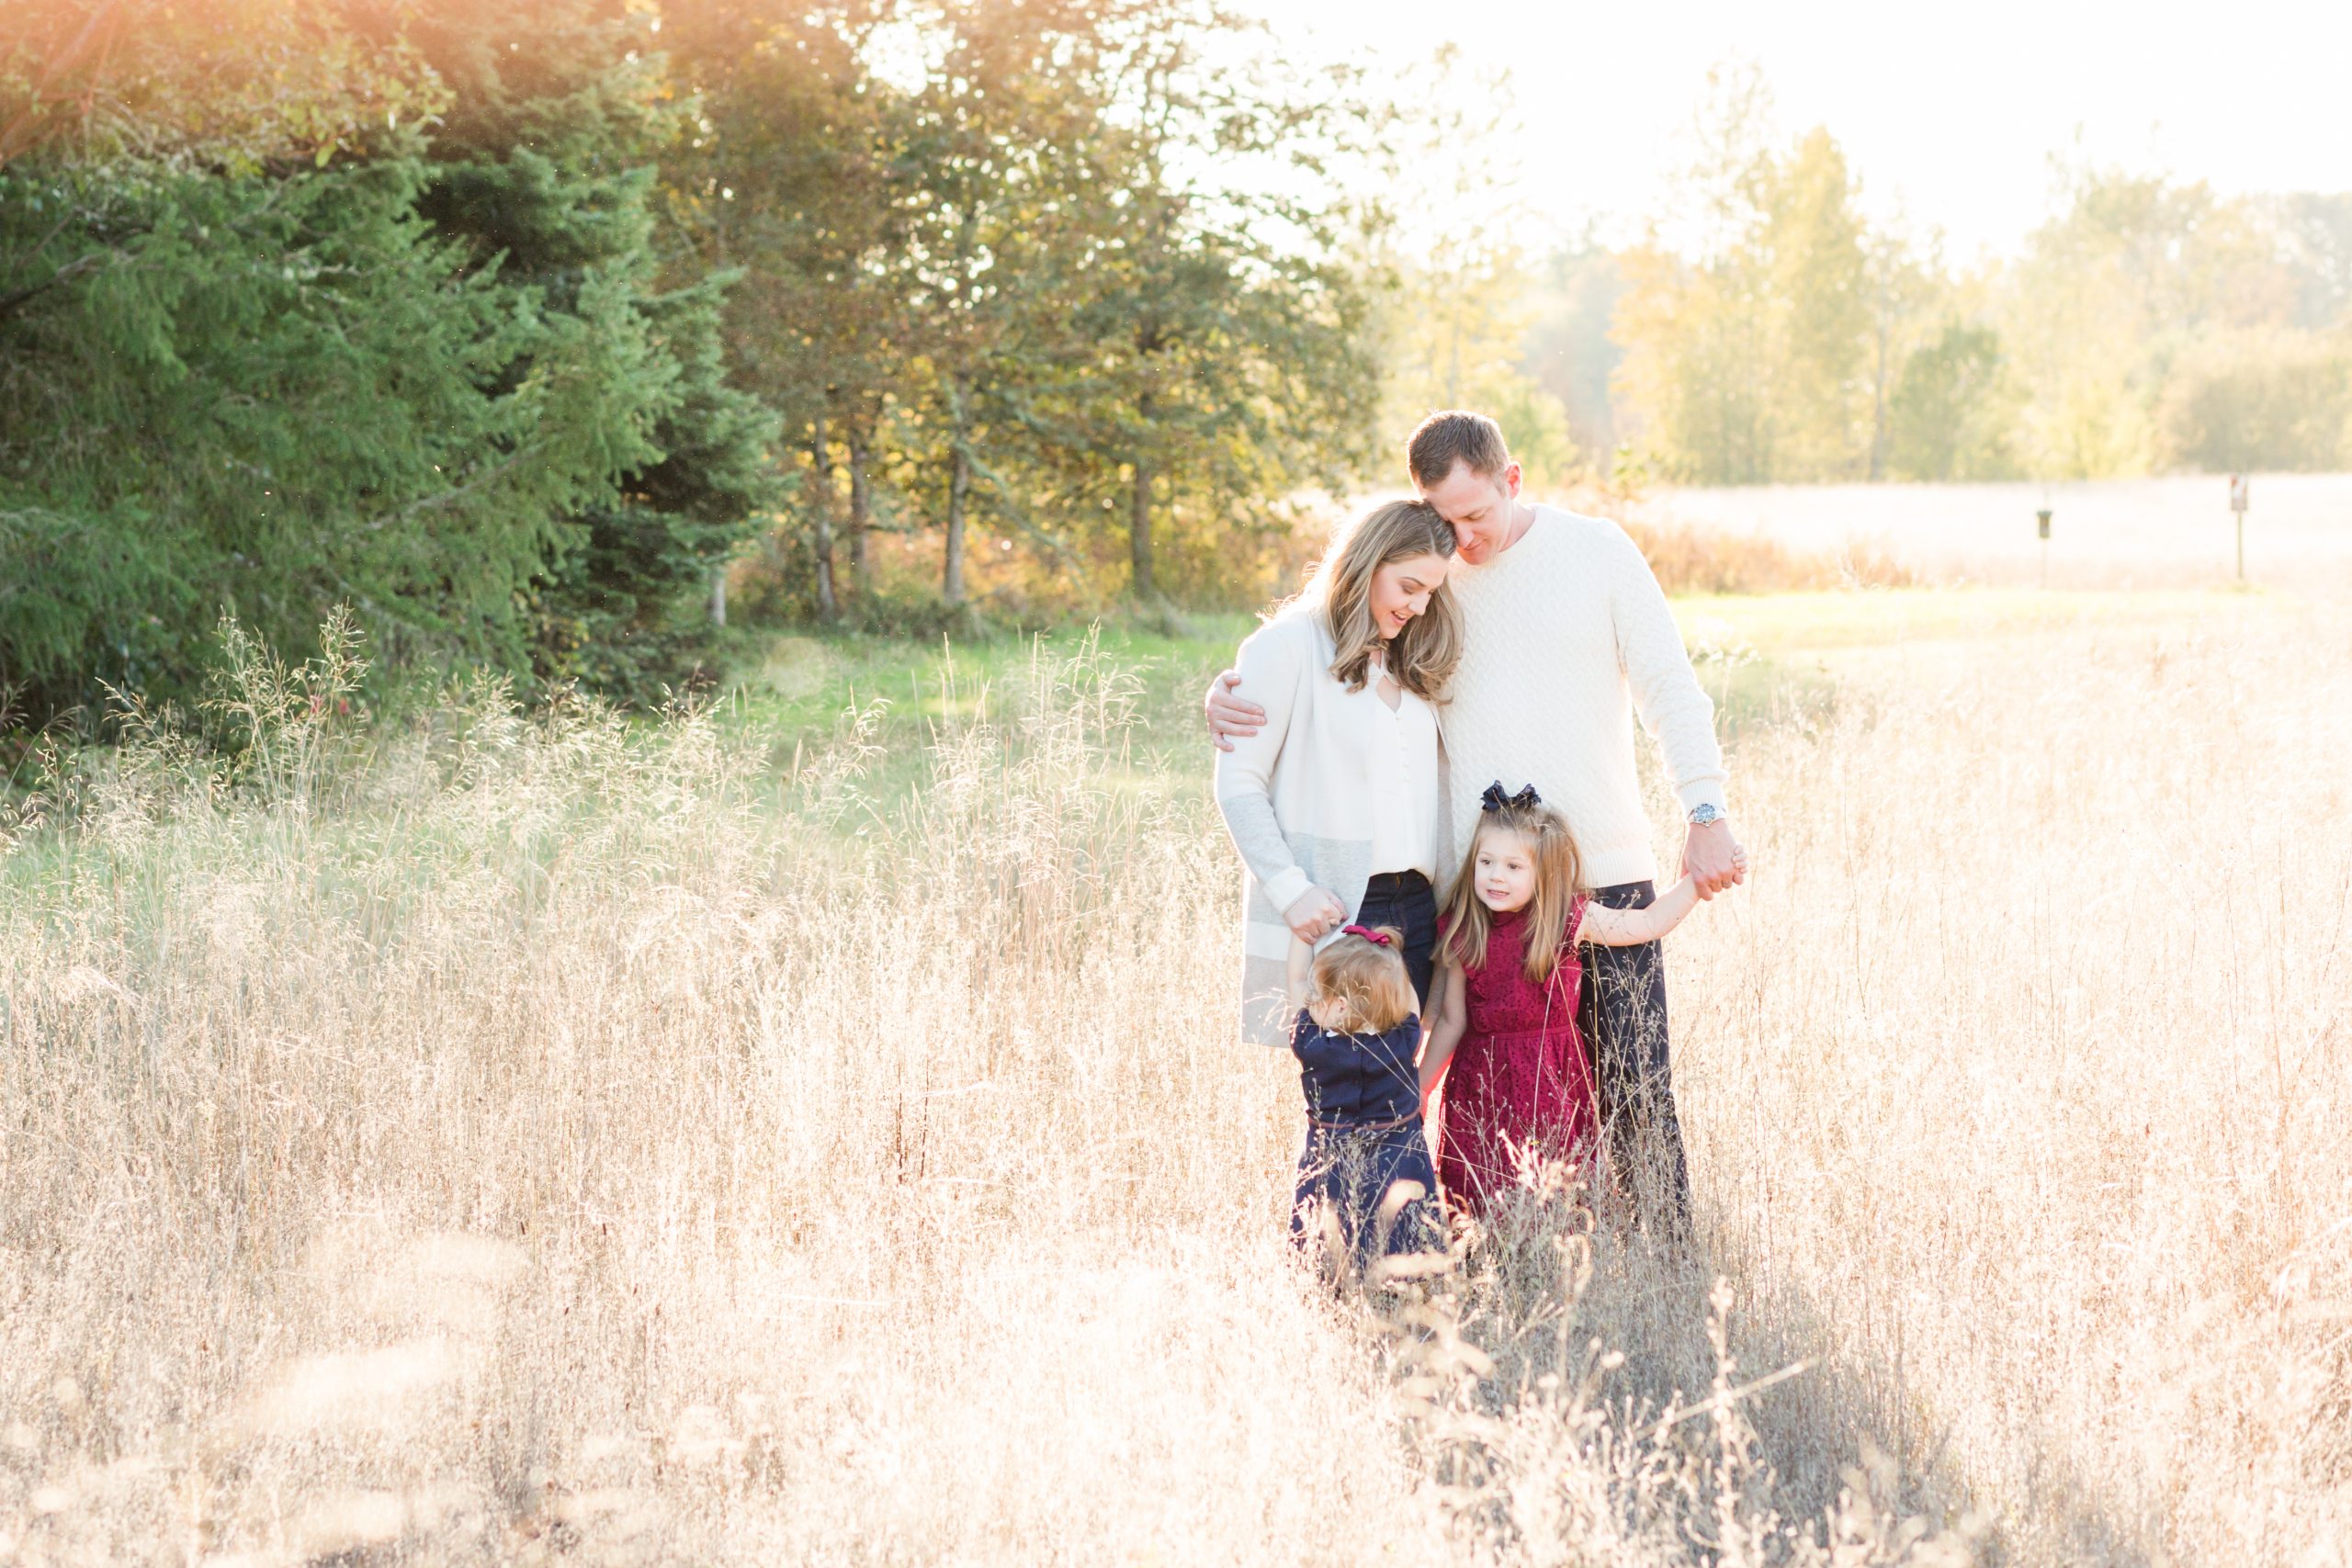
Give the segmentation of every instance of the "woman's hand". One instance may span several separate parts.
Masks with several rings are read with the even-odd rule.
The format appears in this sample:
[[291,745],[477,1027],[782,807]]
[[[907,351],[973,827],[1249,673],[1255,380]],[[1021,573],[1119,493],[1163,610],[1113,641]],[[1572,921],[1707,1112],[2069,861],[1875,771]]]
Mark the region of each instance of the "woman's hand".
[[1298,940],[1311,943],[1345,922],[1345,910],[1334,894],[1321,887],[1311,887],[1295,901],[1284,913],[1283,919]]

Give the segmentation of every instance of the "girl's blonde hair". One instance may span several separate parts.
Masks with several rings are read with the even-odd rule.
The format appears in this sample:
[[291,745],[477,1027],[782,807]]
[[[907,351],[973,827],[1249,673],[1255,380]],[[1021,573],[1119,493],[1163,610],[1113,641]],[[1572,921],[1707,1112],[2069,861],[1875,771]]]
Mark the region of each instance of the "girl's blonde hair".
[[1346,1009],[1345,1030],[1353,1032],[1383,1033],[1415,1015],[1418,1002],[1401,951],[1402,933],[1396,927],[1384,926],[1374,930],[1385,942],[1376,942],[1350,930],[1316,951],[1312,969],[1312,998],[1338,1002]]
[[[1527,925],[1524,970],[1528,980],[1540,986],[1550,981],[1564,946],[1573,938],[1566,924],[1583,884],[1580,858],[1566,819],[1557,810],[1531,798],[1506,800],[1485,807],[1444,910],[1445,930],[1439,947],[1439,960],[1471,971],[1484,966],[1493,916],[1475,889],[1478,843],[1492,833],[1517,832],[1529,845],[1534,864],[1535,886],[1526,911]],[[1499,795],[1499,784],[1489,795]]]
[[[1453,531],[1429,504],[1417,501],[1394,501],[1378,506],[1337,536],[1310,582],[1307,594],[1321,596],[1323,615],[1338,649],[1330,671],[1352,693],[1367,684],[1371,657],[1384,649],[1368,603],[1374,574],[1390,562],[1429,554],[1451,560],[1457,546]],[[1386,672],[1403,687],[1431,702],[1440,701],[1459,662],[1463,647],[1462,622],[1450,595],[1442,584],[1431,594],[1427,607],[1384,646]]]

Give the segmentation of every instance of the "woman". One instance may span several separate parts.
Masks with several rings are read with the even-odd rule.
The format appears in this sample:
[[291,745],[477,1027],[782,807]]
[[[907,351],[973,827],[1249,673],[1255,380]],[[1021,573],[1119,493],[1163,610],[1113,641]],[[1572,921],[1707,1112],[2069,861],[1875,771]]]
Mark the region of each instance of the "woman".
[[1442,587],[1454,554],[1454,533],[1430,507],[1416,501],[1379,505],[1338,538],[1306,589],[1243,643],[1236,662],[1245,686],[1268,710],[1263,728],[1217,757],[1215,785],[1219,807],[1249,872],[1244,926],[1243,1037],[1271,1046],[1289,1045],[1294,1015],[1284,998],[1293,940],[1317,943],[1351,924],[1401,929],[1407,968],[1425,1010],[1436,934],[1433,878],[1449,859],[1437,708],[1461,653],[1460,620]]

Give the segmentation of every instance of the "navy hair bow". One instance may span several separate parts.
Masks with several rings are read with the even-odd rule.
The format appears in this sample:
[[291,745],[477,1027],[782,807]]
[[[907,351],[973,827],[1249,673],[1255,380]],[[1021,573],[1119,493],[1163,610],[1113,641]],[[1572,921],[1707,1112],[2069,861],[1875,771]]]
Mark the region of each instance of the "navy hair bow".
[[1532,784],[1524,786],[1515,795],[1506,796],[1502,784],[1498,780],[1487,786],[1482,796],[1482,811],[1496,812],[1509,807],[1523,810],[1532,809],[1541,804],[1540,797]]

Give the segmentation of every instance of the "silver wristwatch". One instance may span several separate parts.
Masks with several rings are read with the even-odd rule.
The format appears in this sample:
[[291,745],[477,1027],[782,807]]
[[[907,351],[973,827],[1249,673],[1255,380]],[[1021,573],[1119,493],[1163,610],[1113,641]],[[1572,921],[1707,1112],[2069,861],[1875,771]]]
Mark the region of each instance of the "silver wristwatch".
[[1688,812],[1688,821],[1691,826],[1702,827],[1712,825],[1725,818],[1725,813],[1713,803],[1702,803]]

